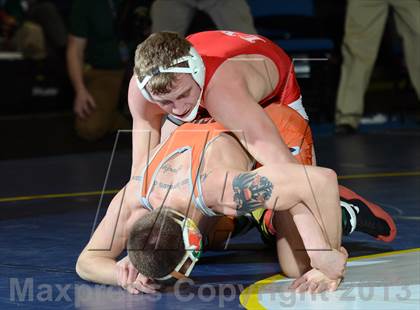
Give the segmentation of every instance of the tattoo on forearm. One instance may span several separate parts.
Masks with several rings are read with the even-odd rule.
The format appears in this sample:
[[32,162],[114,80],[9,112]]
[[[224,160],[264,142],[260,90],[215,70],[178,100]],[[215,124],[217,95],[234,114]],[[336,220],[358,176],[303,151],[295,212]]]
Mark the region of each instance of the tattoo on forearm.
[[258,175],[257,173],[247,172],[249,173],[242,173],[237,176],[233,179],[232,185],[234,193],[233,199],[237,205],[237,210],[245,213],[251,212],[258,208],[263,207],[265,203],[271,196],[273,188],[273,184],[266,177]]

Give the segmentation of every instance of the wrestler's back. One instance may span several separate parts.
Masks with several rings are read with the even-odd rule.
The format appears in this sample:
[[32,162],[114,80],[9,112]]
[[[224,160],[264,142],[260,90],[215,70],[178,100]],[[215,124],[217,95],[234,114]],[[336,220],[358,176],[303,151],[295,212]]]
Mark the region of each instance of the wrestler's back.
[[[175,154],[167,158],[165,162],[161,163],[160,168],[153,172],[155,176],[150,192],[149,201],[153,208],[157,208],[163,205],[176,209],[183,213],[188,212],[190,201],[192,187],[191,170],[191,150],[187,150],[183,152]],[[236,138],[231,135],[222,133],[210,142],[205,152],[200,173],[201,183],[205,187],[205,177],[214,170],[222,168],[244,170],[249,170],[253,162]],[[190,208],[189,212],[197,209]]]
[[164,206],[177,210],[184,214],[188,206],[191,193],[190,175],[191,159],[191,151],[184,151],[186,152],[176,154],[172,156],[164,162],[162,164],[157,170],[151,173],[155,174],[151,187],[148,201],[154,209]]

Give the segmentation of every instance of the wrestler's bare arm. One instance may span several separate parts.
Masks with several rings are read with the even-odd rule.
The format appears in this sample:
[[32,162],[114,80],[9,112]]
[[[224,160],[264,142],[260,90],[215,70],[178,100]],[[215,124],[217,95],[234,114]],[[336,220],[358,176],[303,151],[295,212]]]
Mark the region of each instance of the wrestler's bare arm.
[[158,106],[151,103],[146,100],[138,89],[135,79],[136,77],[133,75],[130,81],[128,93],[128,102],[133,121],[132,144],[132,167],[131,172],[136,171],[141,164],[141,159],[145,157],[145,154],[159,144],[160,140],[160,131],[162,119],[164,113]]
[[268,116],[258,102],[259,98],[254,98],[249,88],[249,84],[246,78],[233,70],[226,70],[218,75],[219,79],[213,79],[207,91],[205,100],[206,104],[206,108],[212,116],[217,121],[222,124],[228,129],[233,131],[256,160],[264,165],[275,164],[283,162],[296,162],[280,136],[276,127]]
[[[253,171],[236,171],[225,169],[214,171],[207,178],[203,193],[206,204],[219,212],[229,215],[236,215],[238,211],[248,213],[258,208],[266,208],[281,211],[290,210],[302,202],[310,211],[314,217],[316,225],[307,225],[303,222],[295,221],[306,248],[329,249],[339,250],[341,242],[341,211],[339,207],[339,200],[337,178],[334,172],[329,169],[311,166],[305,166],[294,164],[281,164],[283,165],[265,166]],[[333,270],[327,265],[321,251],[314,251],[309,253],[313,266],[321,269],[331,276],[336,277],[343,273],[344,263]]]
[[[344,275],[346,262],[348,255],[344,248],[333,248],[337,245],[330,246],[330,242],[335,242],[335,238],[340,238],[340,236],[330,235],[326,234],[325,231],[331,231],[328,226],[335,226],[342,220],[338,217],[335,222],[319,223],[308,209],[304,205],[300,204],[288,210],[292,216],[300,236],[303,241],[304,249],[299,250],[305,250],[310,259],[310,263],[312,268],[318,269],[322,272],[317,279],[312,279],[316,282],[319,281],[315,287],[311,285],[310,290],[314,292],[320,292],[327,289],[336,290]],[[308,273],[301,275],[298,274],[291,277],[295,277],[307,279]],[[322,212],[328,212],[325,208]],[[307,282],[312,281],[309,278]],[[300,282],[300,279],[295,282]],[[299,286],[292,288],[299,288]],[[285,269],[282,268],[285,273]]]
[[289,210],[298,204],[303,203],[311,212],[319,223],[326,222],[325,216],[329,217],[329,222],[337,222],[331,234],[337,236],[332,243],[337,246],[341,235],[340,214],[338,188],[336,175],[333,170],[314,166],[307,166],[295,164],[283,164],[281,165],[266,166],[250,171],[240,171],[222,168],[215,170],[207,177],[203,192],[204,198],[207,205],[217,208],[227,215],[237,215],[237,213],[248,213],[260,208],[272,209],[278,211],[285,211]]
[[146,213],[146,210],[137,206],[139,203],[135,196],[135,182],[130,181],[112,200],[104,217],[96,229],[90,240],[80,255],[76,265],[76,270],[79,276],[84,279],[90,281],[103,284],[118,285],[116,259],[123,251],[126,247],[130,227],[135,221]]

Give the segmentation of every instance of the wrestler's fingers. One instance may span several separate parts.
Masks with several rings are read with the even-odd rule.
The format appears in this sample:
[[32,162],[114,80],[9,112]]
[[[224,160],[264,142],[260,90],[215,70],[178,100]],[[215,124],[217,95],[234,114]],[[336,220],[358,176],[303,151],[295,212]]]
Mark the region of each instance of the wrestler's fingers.
[[140,282],[143,286],[148,288],[149,289],[156,291],[160,289],[161,287],[162,286],[158,284],[149,279],[148,281],[144,282]]
[[293,281],[291,285],[290,284],[289,289],[295,289],[303,283],[306,282],[306,278],[303,276]]
[[138,282],[144,284],[150,282],[148,281],[153,281],[153,280],[144,275],[140,273],[139,272],[136,278],[136,282]]
[[340,282],[339,281],[335,281],[331,283],[328,286],[328,290],[329,292],[333,292],[333,291],[337,290],[338,286]]
[[128,276],[127,281],[128,283],[132,283],[136,281],[138,273],[137,269],[133,267],[128,267]]
[[304,282],[306,283],[302,283],[299,287],[297,287],[295,291],[299,293],[302,293],[307,291],[309,287],[310,282],[309,284],[309,282]]
[[152,279],[148,278],[145,283],[144,281],[143,284],[148,286],[154,289],[160,289],[162,287],[161,284],[157,283]]
[[140,292],[137,288],[132,285],[128,285],[130,286],[127,286],[126,290],[131,294],[132,294],[136,295],[140,293]]
[[309,285],[308,291],[312,294],[316,293],[316,291],[318,287],[319,284],[315,282],[311,282]]
[[140,281],[137,281],[132,284],[132,285],[134,288],[144,293],[155,293],[158,291],[154,289],[149,287],[150,286],[143,285],[145,284],[138,282]]
[[140,283],[140,284],[153,290],[156,290],[161,288],[161,285],[157,284],[159,283],[154,282],[154,280],[143,275],[139,273],[135,282]]
[[320,282],[322,283],[319,283],[315,291],[315,293],[318,293],[316,294],[326,291],[328,289],[328,285],[324,282]]

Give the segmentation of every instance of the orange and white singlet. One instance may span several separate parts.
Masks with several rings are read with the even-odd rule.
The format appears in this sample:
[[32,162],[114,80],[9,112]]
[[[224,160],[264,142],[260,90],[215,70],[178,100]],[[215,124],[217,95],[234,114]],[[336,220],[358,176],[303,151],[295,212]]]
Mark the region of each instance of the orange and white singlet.
[[[191,203],[203,213],[208,216],[212,216],[216,215],[211,209],[207,207],[204,201],[202,193],[202,186],[200,178],[200,172],[204,155],[208,146],[218,138],[226,129],[218,123],[213,122],[204,124],[186,123],[177,128],[167,140],[161,144],[149,160],[147,164],[140,175],[141,183],[139,194],[142,205],[149,210],[153,209],[149,201],[149,196],[152,190],[156,176],[167,161],[178,154],[185,152],[191,152],[190,159],[188,177],[189,190],[191,194]],[[312,148],[313,142],[311,132],[308,123],[294,110],[286,106],[278,104],[272,104],[265,108],[266,112],[278,129],[281,136],[298,162],[308,165],[312,164]]]

